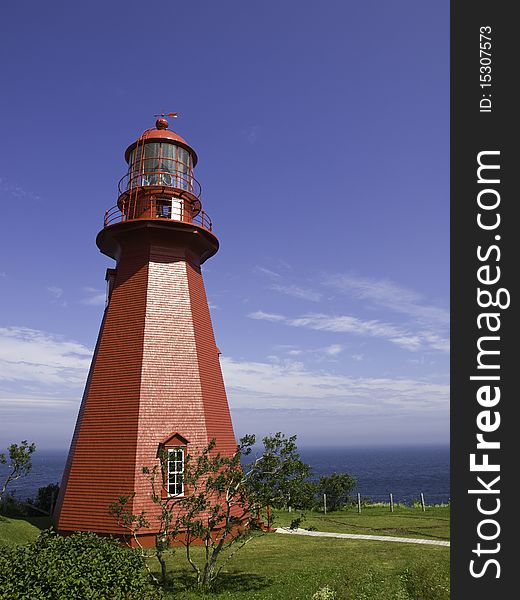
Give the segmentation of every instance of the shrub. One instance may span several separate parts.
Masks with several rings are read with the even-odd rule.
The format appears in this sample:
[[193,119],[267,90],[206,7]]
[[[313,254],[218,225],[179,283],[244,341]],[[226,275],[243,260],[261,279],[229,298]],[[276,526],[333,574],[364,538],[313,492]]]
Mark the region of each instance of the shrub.
[[301,516],[292,520],[289,526],[289,529],[294,530],[299,529],[302,523],[305,519],[305,515],[301,515]]
[[135,551],[124,548],[115,540],[102,538],[92,533],[79,533],[66,537],[59,536],[47,529],[33,543],[14,548],[0,547],[0,600],[55,600],[67,598],[78,600],[128,600],[136,598],[149,600],[161,597],[158,592],[151,584],[148,576],[145,571],[142,559]]

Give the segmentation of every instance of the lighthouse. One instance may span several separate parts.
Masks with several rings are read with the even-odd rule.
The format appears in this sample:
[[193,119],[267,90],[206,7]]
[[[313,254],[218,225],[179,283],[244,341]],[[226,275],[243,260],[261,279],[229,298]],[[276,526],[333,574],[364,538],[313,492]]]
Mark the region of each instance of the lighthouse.
[[158,508],[151,500],[149,484],[143,476],[142,467],[157,464],[159,454],[167,457],[163,478],[167,494],[173,497],[185,495],[183,472],[186,454],[195,455],[215,438],[219,452],[231,456],[237,449],[200,266],[218,251],[219,245],[211,220],[202,207],[201,188],[194,175],[198,155],[185,140],[170,129],[167,119],[159,117],[154,127],[145,131],[124,153],[129,168],[119,183],[116,205],[105,213],[103,228],[97,235],[96,243],[102,253],[115,260],[115,267],[107,269],[107,301],[61,485],[55,515],[56,528],[61,534],[80,531],[119,535],[123,532],[107,509],[119,496],[134,494],[128,509],[136,515],[145,510],[152,527],[142,531],[142,544],[152,543]]

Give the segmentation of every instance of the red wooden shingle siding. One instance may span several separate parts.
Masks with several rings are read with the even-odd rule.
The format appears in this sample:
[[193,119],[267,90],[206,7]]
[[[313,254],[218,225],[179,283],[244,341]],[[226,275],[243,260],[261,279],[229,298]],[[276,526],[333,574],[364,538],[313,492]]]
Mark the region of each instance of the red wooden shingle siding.
[[236,445],[198,259],[182,248],[145,242],[125,248],[119,264],[114,288],[101,332],[98,346],[69,457],[70,469],[64,474],[56,527],[62,531],[87,530],[103,533],[121,532],[108,514],[108,505],[120,495],[137,492],[130,510],[138,514],[143,508],[153,526],[156,522],[157,507],[150,500],[150,487],[142,473],[142,467],[155,465],[158,443],[175,430],[189,440],[188,452],[196,453],[213,437],[217,437],[219,450],[232,454]]
[[199,364],[200,379],[202,388],[204,406],[206,417],[208,439],[216,438],[217,442],[217,450],[227,454],[233,454],[236,450],[236,442],[231,423],[231,418],[220,365],[219,354],[215,341],[209,309],[200,268],[188,264],[188,282],[190,294],[193,320],[197,325],[195,329],[195,339]]
[[132,493],[134,482],[134,462],[136,447],[144,326],[148,272],[148,265],[143,247],[136,247],[134,251],[129,250],[119,265],[110,304],[107,310],[89,383],[86,390],[78,421],[68,475],[62,482],[63,494],[57,524],[59,530],[87,530],[101,532],[115,532],[119,530],[107,510],[108,505],[116,499],[118,495]]

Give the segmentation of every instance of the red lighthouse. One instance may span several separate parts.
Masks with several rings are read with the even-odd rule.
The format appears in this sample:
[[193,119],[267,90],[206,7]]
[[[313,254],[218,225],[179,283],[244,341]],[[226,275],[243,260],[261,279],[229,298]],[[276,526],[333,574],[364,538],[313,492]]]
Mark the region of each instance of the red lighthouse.
[[144,509],[151,517],[157,509],[150,499],[150,490],[142,474],[142,467],[155,464],[160,447],[168,453],[167,491],[172,497],[184,494],[183,469],[185,453],[195,454],[215,437],[219,451],[229,455],[237,449],[224,387],[200,266],[217,252],[219,245],[208,216],[202,209],[200,187],[193,175],[198,156],[186,141],[168,128],[168,122],[160,117],[153,129],[146,130],[125,152],[129,172],[119,182],[117,205],[106,212],[104,226],[95,239],[101,252],[116,260],[116,268],[107,270],[107,302],[60,490],[55,519],[59,532],[91,531],[103,534],[121,534],[107,507],[121,495],[135,492],[130,509],[135,515]]

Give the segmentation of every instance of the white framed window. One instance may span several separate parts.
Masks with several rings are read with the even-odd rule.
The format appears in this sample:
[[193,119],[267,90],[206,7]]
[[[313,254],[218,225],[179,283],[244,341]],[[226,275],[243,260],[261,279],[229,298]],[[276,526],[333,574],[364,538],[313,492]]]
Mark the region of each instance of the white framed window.
[[168,496],[184,496],[184,448],[177,447],[169,449],[168,450],[167,472],[168,470],[167,486]]

